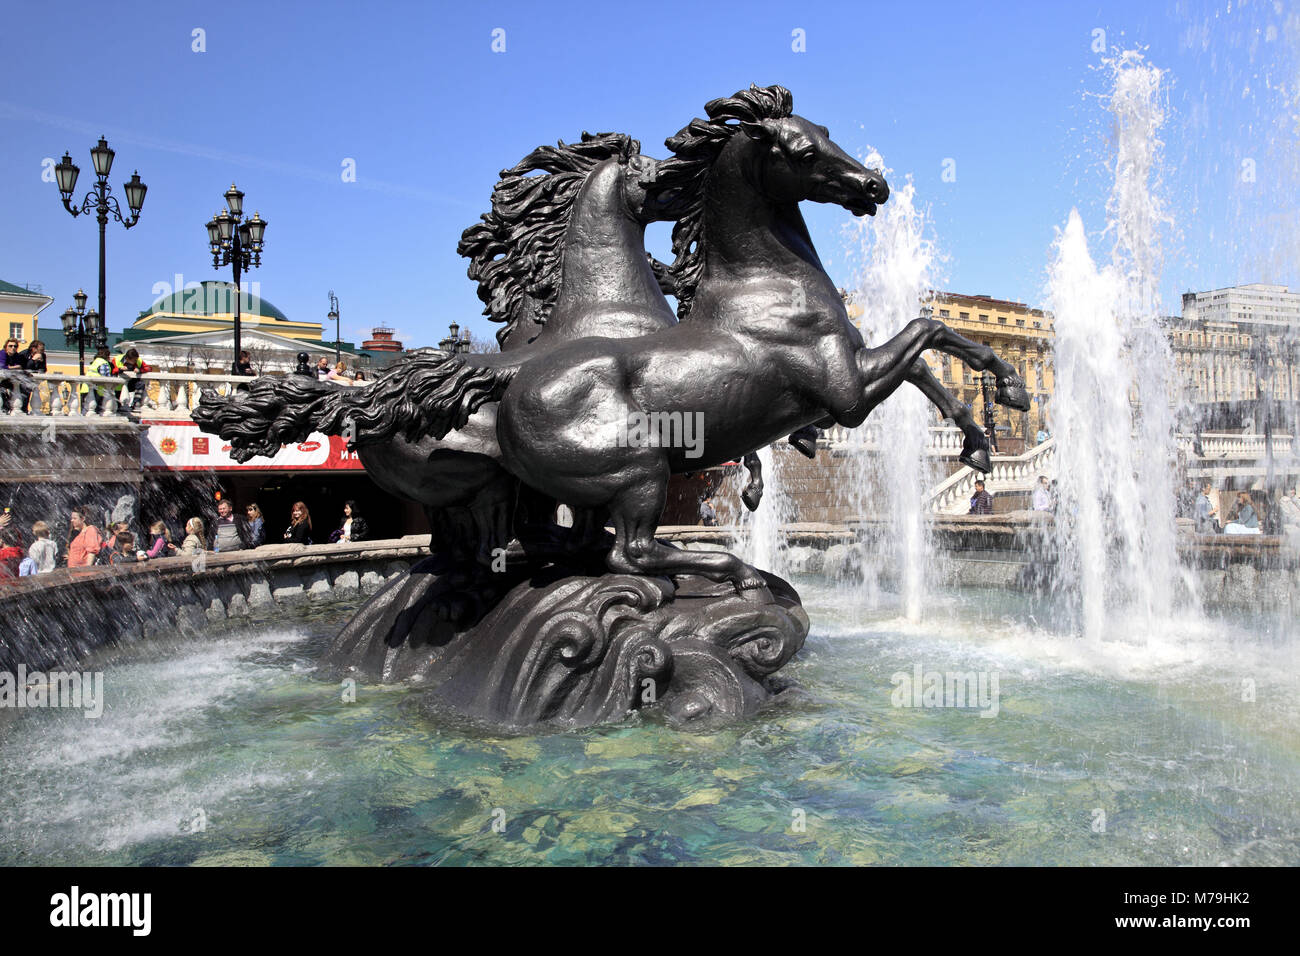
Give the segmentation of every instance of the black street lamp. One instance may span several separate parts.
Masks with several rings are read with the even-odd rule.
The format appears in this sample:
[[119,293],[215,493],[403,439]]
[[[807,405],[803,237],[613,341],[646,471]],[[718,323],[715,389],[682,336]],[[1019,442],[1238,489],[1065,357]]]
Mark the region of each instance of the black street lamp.
[[1266,475],[1265,480],[1266,506],[1271,532],[1276,528],[1273,520],[1275,481],[1271,426],[1272,391],[1271,386],[1273,354],[1263,334],[1251,338],[1250,355],[1256,377],[1257,397],[1263,406],[1263,422],[1266,458]]
[[265,230],[267,224],[256,211],[251,219],[244,219],[242,205],[244,194],[233,183],[225,195],[228,211],[219,212],[206,225],[210,249],[213,256],[214,270],[228,264],[232,266],[236,294],[234,310],[232,374],[239,374],[241,342],[241,275],[259,266]]
[[467,327],[462,335],[458,324],[453,321],[449,326],[449,335],[438,342],[438,348],[442,351],[454,354],[461,354],[470,352],[471,344],[471,336],[470,331]]
[[69,308],[60,316],[65,336],[65,344],[71,345],[74,340],[77,342],[79,354],[79,374],[85,376],[85,341],[88,336],[96,346],[106,345],[106,331],[102,315],[94,310],[86,311],[87,295],[80,288],[74,296],[75,308]]
[[335,323],[336,328],[335,351],[335,365],[341,360],[340,349],[340,316],[338,300],[331,289],[328,293],[330,304],[330,310],[326,317]]
[[147,190],[136,171],[123,187],[130,213],[129,219],[122,215],[117,198],[112,195],[108,181],[115,154],[102,135],[97,145],[90,149],[96,182],[78,207],[72,200],[80,170],[72,161],[70,153],[66,152],[61,162],[55,165],[56,184],[64,207],[74,217],[95,211],[99,227],[99,265],[98,318],[103,328],[107,329],[106,310],[106,227],[110,216],[120,222],[128,229],[137,224]]
[[995,382],[994,374],[986,371],[981,373],[980,383],[983,395],[985,428],[989,439],[991,449],[995,454],[998,450],[995,424],[993,395]]

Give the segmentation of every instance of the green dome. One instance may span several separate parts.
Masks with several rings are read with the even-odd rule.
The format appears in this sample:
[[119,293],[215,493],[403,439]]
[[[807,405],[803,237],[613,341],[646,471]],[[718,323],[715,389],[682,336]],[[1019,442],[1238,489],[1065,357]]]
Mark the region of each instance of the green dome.
[[[198,286],[191,286],[157,299],[148,310],[141,312],[139,319],[152,314],[165,313],[197,316],[230,313],[234,312],[234,284],[209,279]],[[254,315],[278,321],[290,321],[279,309],[265,299],[254,296],[246,288],[241,295],[241,314]]]

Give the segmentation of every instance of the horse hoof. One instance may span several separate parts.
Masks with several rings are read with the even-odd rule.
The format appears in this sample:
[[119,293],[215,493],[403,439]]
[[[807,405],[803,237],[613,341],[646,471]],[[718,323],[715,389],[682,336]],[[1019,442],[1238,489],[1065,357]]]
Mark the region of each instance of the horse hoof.
[[991,472],[991,461],[988,449],[980,448],[972,451],[963,453],[959,458],[960,462],[984,474]]
[[761,487],[756,488],[752,485],[746,487],[742,492],[741,497],[743,502],[749,511],[754,512],[761,502],[763,493]]
[[788,439],[788,443],[808,459],[815,459],[818,439],[821,430],[810,428],[791,434]]
[[1022,387],[1010,385],[1004,385],[997,388],[995,394],[995,402],[1018,411],[1026,412],[1031,409],[1032,403],[1028,392]]

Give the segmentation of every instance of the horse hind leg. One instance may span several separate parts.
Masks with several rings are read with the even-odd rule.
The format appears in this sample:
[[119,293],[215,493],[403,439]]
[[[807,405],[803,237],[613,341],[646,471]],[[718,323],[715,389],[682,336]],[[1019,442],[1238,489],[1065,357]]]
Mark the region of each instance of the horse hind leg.
[[[750,478],[741,495],[743,501],[749,511],[755,511],[761,502],[764,489],[761,460],[754,451],[744,455],[743,464],[749,473]],[[814,425],[809,425],[790,434],[787,440],[789,444],[809,459],[814,459],[816,454],[816,444],[821,435],[821,430]]]
[[741,494],[742,501],[750,512],[756,511],[763,497],[764,486],[762,474],[762,464],[756,452],[750,452],[743,457],[743,463],[749,474],[749,480]]
[[991,469],[987,437],[977,424],[969,408],[958,400],[940,383],[924,360],[918,358],[909,370],[908,381],[917,387],[941,412],[945,418],[951,419],[961,430],[964,436],[963,446],[959,459],[964,464],[983,473],[989,473]]
[[771,598],[764,579],[758,571],[735,556],[724,552],[697,552],[680,550],[656,540],[655,533],[666,498],[668,471],[666,463],[661,463],[654,474],[646,475],[642,480],[626,486],[618,493],[610,508],[616,538],[607,558],[607,566],[613,572],[646,575],[671,575],[694,574],[718,582],[731,582],[742,597],[762,602]]
[[820,429],[815,425],[809,425],[792,433],[787,440],[790,445],[796,449],[808,459],[814,459],[816,454],[817,442],[821,435]]

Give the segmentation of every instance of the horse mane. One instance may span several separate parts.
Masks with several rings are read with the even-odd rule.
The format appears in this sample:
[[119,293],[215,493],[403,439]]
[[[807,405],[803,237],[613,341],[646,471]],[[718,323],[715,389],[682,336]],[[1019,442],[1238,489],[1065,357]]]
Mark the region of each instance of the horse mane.
[[674,155],[658,165],[654,181],[647,186],[649,197],[673,212],[665,217],[678,220],[672,232],[672,248],[675,258],[668,270],[673,293],[678,297],[678,319],[687,319],[704,266],[705,231],[704,198],[709,174],[722,150],[743,123],[755,123],[765,119],[780,119],[792,115],[792,93],[779,85],[760,87],[751,84],[750,89],[738,91],[734,96],[712,100],[704,106],[708,119],[695,118],[684,128],[664,142]]
[[[504,325],[495,335],[502,348],[512,333],[526,324],[545,325],[558,294],[563,262],[564,237],[575,197],[593,168],[607,159],[617,158],[623,163],[640,151],[640,142],[622,133],[582,134],[580,143],[538,147],[513,167],[502,171],[492,194],[492,211],[481,216],[481,222],[465,230],[456,251],[471,261],[466,273],[478,283],[478,296],[485,304],[483,314]],[[544,175],[526,175],[540,170]]]

